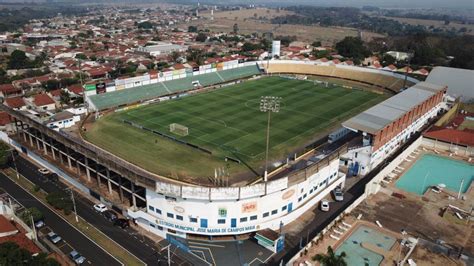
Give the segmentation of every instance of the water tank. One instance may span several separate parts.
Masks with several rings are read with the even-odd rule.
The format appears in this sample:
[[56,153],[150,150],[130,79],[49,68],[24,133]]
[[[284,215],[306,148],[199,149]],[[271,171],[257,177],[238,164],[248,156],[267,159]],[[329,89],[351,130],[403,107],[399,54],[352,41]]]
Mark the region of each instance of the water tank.
[[281,44],[280,40],[274,40],[272,43],[272,57],[278,56],[279,58],[280,54],[280,48]]

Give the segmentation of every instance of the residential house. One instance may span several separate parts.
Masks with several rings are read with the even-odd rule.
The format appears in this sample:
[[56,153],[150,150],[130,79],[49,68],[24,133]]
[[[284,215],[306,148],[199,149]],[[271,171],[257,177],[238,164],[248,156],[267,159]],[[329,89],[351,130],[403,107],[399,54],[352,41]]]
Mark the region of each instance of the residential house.
[[8,106],[13,109],[18,110],[26,110],[27,108],[27,106],[23,98],[21,97],[14,97],[10,98],[6,98],[4,102],[5,105]]
[[23,93],[22,89],[16,87],[11,84],[4,84],[0,85],[0,97],[6,98],[13,97],[21,96]]
[[34,108],[41,110],[48,111],[52,111],[56,109],[56,105],[55,102],[49,95],[45,94],[38,94],[33,97],[33,101],[30,103],[32,104]]

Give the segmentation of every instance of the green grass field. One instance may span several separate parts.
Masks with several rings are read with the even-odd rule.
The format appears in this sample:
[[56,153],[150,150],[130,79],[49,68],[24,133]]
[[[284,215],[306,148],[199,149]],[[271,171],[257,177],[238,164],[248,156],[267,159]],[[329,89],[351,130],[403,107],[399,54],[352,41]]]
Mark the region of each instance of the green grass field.
[[[277,77],[267,77],[204,93],[107,115],[95,122],[85,135],[86,139],[152,172],[176,178],[196,179],[213,176],[214,168],[226,165],[223,158],[227,156],[240,159],[260,172],[264,162],[267,115],[259,110],[260,96],[277,96],[282,97],[280,113],[273,113],[271,118],[270,159],[283,159],[296,149],[325,134],[334,127],[338,127],[342,121],[370,107],[387,97],[361,90],[351,90],[340,87],[326,88],[308,81],[291,80]],[[124,119],[154,130],[168,134],[212,151],[212,156],[149,132],[122,123]],[[182,137],[169,132],[170,123],[177,123],[189,127],[189,136]],[[230,171],[233,176],[249,171],[243,164],[230,163]]]

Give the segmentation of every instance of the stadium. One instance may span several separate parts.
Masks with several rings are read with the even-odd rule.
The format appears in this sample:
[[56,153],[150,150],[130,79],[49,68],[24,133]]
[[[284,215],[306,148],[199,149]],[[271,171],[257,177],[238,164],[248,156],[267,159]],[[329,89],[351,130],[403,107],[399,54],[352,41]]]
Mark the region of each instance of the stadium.
[[[233,61],[203,66],[198,69],[183,69],[117,80],[113,82],[85,85],[85,92],[90,115],[83,123],[78,138],[37,125],[26,127],[21,124],[23,138],[18,138],[21,143],[44,154],[60,165],[62,171],[80,176],[85,191],[104,202],[124,212],[146,230],[163,237],[214,237],[254,233],[266,229],[275,230],[294,221],[305,212],[311,209],[335,188],[344,185],[346,173],[339,172],[340,164],[346,163],[350,173],[366,173],[388,156],[401,143],[419,129],[440,110],[445,88],[382,70],[309,61],[294,61],[278,60],[251,62]],[[28,119],[10,111],[17,118],[23,121]],[[269,175],[264,175],[267,164]],[[268,138],[268,161],[266,154]]]

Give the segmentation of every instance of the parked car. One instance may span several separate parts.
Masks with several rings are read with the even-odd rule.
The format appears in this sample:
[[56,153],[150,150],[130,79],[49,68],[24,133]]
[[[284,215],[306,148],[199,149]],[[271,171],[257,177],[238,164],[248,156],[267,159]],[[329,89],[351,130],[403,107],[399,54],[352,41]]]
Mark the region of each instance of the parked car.
[[34,224],[35,228],[40,229],[38,228],[42,228],[45,224],[43,220],[37,220],[39,221],[35,221]]
[[121,227],[123,229],[129,227],[130,223],[129,225],[129,220],[121,218],[122,219],[116,219],[114,223],[114,225]]
[[70,259],[78,265],[80,265],[84,263],[86,259],[86,258],[79,253],[75,250],[74,250],[69,253],[69,255]]
[[101,203],[93,205],[94,209],[98,212],[102,213],[107,210],[107,208],[104,204]]
[[333,190],[333,195],[335,200],[338,201],[343,201],[344,199],[342,190],[339,188],[337,188]]
[[37,170],[43,175],[47,175],[51,173],[48,169],[44,168],[41,168]]
[[320,204],[320,207],[321,211],[322,211],[326,212],[329,211],[329,202],[326,200],[322,200]]
[[103,212],[104,217],[108,220],[112,222],[115,222],[113,221],[117,220],[118,216],[114,211],[110,210],[107,210]]
[[49,232],[47,236],[48,236],[48,238],[52,243],[57,244],[63,239],[58,235],[55,233],[51,231],[52,232]]

